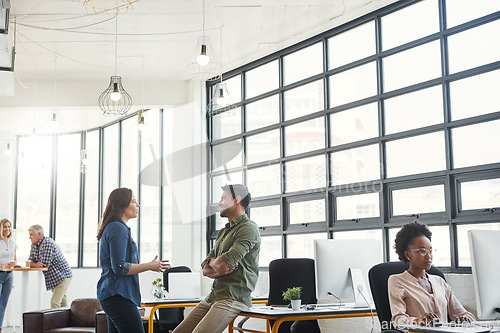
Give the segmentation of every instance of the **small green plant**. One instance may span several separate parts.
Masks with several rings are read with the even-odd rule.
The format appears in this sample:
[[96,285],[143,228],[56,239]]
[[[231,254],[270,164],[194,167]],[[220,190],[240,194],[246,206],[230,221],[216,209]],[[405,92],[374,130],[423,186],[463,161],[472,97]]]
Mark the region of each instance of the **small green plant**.
[[160,278],[155,279],[152,283],[154,285],[152,286],[161,287],[159,288],[163,287],[162,279]]
[[294,288],[289,288],[285,291],[282,294],[284,300],[298,300],[300,299],[302,287],[292,287]]

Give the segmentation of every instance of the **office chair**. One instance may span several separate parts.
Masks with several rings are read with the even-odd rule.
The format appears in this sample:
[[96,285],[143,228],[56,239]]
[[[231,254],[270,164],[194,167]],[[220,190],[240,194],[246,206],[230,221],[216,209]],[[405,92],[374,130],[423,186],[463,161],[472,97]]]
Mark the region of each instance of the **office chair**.
[[[285,258],[273,260],[269,265],[269,288],[268,305],[288,305],[289,301],[283,300],[282,293],[288,288],[298,286],[302,287],[302,292],[301,296],[302,304],[317,304],[315,284],[315,275],[314,260],[307,258]],[[286,322],[279,326],[279,333],[320,333],[320,329],[316,320],[310,320],[308,321]],[[274,321],[270,324],[273,325]]]
[[[157,327],[158,327],[160,333],[165,332],[171,332],[181,323],[184,318],[184,307],[180,308],[162,308],[158,309]],[[164,271],[163,276],[163,282],[164,288],[167,292],[169,291],[168,280],[168,275],[172,273],[187,272],[191,272],[190,268],[186,266],[176,266]]]
[[[391,320],[392,316],[390,308],[388,293],[388,279],[390,275],[402,273],[409,268],[409,264],[401,261],[396,262],[388,262],[377,264],[370,269],[368,273],[370,287],[378,316],[383,333],[396,332],[401,332],[393,327]],[[437,275],[445,279],[444,274],[436,267],[432,266],[431,269],[426,273],[430,274]]]

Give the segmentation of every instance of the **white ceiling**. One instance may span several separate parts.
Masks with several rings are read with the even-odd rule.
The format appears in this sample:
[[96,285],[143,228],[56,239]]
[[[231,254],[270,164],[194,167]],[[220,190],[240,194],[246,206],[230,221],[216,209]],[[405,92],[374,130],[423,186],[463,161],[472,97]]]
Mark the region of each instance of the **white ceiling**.
[[[125,90],[128,82],[158,81],[171,82],[191,79],[188,66],[195,58],[197,38],[203,35],[203,16],[205,17],[205,35],[210,37],[216,58],[220,60],[222,50],[222,71],[226,71],[295,43],[395,1],[390,0],[272,0],[135,0],[132,9],[118,15],[117,74],[122,76]],[[10,24],[9,35],[15,38],[16,54],[14,75],[15,93],[14,97],[0,97],[0,117],[15,118],[17,113],[13,113],[13,108],[24,107],[31,109],[37,106],[32,104],[24,105],[19,89],[35,89],[28,82],[42,82],[55,87],[67,83],[90,82],[100,85],[100,90],[104,90],[114,72],[115,52],[115,14],[95,13],[83,5],[83,0],[11,0]],[[9,90],[3,83],[0,92]],[[93,0],[102,3],[117,0]],[[203,3],[206,11],[203,15]]]

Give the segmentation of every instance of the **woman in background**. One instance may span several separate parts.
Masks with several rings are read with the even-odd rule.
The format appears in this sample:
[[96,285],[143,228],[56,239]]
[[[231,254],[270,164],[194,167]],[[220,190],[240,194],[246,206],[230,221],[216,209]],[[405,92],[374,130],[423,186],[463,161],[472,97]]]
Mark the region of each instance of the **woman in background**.
[[448,322],[448,315],[452,321],[468,323],[475,320],[474,316],[463,307],[454,295],[449,285],[440,276],[430,275],[425,271],[430,270],[432,263],[432,256],[431,231],[424,225],[414,221],[403,226],[396,236],[394,247],[399,259],[410,264],[409,269],[400,274],[390,275],[388,282],[389,298],[392,317],[392,322],[396,325],[405,325],[412,324],[430,326],[437,322]]
[[138,216],[139,205],[131,190],[127,188],[118,188],[111,191],[98,233],[97,237],[100,242],[100,258],[102,269],[101,277],[97,285],[97,296],[103,309],[107,313],[108,332],[131,333],[137,333],[144,332],[141,317],[138,310],[141,301],[138,274],[145,271],[163,272],[169,265],[167,260],[158,261],[156,256],[151,262],[139,264],[137,246],[131,236],[130,229],[127,225],[128,221]]
[[15,243],[12,239],[12,223],[7,219],[5,218],[0,221],[0,236],[2,240],[0,243],[0,268],[2,268],[0,271],[0,333],[2,329],[6,306],[13,287],[13,276],[12,271],[4,271],[3,268],[9,268],[14,267],[16,262],[16,249],[17,247]]

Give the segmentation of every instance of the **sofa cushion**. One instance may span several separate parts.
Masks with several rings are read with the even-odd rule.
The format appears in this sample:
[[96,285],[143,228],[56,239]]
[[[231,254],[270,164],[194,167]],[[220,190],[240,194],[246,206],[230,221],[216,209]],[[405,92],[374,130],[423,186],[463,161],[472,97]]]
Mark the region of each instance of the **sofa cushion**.
[[[99,300],[95,298],[79,298],[81,299],[76,299],[71,303],[70,312],[70,321],[69,326],[78,328],[85,327],[95,327],[95,321],[96,313],[102,310]],[[81,332],[79,331],[57,331],[60,332]]]
[[62,333],[66,332],[77,333],[96,333],[95,328],[89,327],[68,327],[64,328],[58,328],[45,331],[47,333]]

